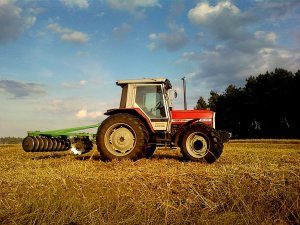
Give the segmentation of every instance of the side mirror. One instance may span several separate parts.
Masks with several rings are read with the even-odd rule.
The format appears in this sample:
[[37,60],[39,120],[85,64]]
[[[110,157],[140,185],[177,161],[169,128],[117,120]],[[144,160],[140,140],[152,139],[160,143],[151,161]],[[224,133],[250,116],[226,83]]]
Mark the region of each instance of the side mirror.
[[177,98],[178,95],[176,90],[174,90],[174,98]]

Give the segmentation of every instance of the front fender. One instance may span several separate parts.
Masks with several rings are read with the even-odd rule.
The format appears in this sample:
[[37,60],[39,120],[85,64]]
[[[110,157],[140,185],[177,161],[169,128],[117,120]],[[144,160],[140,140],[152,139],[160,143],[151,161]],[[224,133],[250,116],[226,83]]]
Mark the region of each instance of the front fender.
[[191,120],[183,124],[178,130],[175,137],[175,146],[179,147],[177,146],[179,146],[178,144],[179,139],[180,141],[180,137],[181,135],[183,130],[184,130],[189,126],[198,120],[200,119],[194,119],[192,120]]

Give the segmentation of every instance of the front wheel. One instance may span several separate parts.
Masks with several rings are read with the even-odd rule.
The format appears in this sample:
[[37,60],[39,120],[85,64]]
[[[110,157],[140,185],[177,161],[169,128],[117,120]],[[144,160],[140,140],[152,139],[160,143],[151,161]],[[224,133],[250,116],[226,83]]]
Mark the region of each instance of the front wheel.
[[139,119],[134,116],[130,114],[124,113],[119,113],[111,116],[104,120],[98,129],[97,136],[97,147],[100,154],[102,158],[110,160],[117,159],[126,159],[137,160],[145,156],[146,150],[148,143],[148,134],[147,130],[144,125]]
[[156,145],[152,145],[148,147],[147,146],[146,153],[146,158],[148,159],[152,157],[156,149]]
[[191,125],[190,129],[186,130],[182,137],[181,148],[181,152],[185,159],[193,161],[203,161],[208,163],[212,163],[217,160],[220,156],[223,150],[223,144],[216,130],[201,123],[196,123]]

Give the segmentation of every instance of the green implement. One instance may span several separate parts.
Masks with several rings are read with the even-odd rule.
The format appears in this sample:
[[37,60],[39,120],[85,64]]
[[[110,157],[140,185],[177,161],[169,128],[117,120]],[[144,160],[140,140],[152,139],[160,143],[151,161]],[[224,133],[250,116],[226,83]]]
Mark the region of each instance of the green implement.
[[94,128],[98,127],[100,124],[94,124],[92,125],[82,126],[78,127],[68,128],[55,130],[45,131],[28,131],[28,136],[46,136],[57,137],[64,136],[68,137],[73,136],[79,136],[81,137],[86,136],[95,137],[95,134],[87,133],[71,133],[73,132],[87,129]]
[[92,128],[97,128],[101,124],[92,124],[94,125],[89,125],[62,129],[46,131],[27,131],[28,136],[23,139],[22,146],[25,152],[44,152],[65,151],[70,149],[75,154],[80,154],[89,152],[93,147],[93,141],[95,140],[96,134],[94,133],[80,132],[80,131]]

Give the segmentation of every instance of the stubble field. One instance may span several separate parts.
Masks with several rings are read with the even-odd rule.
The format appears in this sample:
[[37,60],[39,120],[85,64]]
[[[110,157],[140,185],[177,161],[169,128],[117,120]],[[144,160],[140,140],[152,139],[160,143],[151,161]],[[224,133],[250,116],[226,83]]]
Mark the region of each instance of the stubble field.
[[180,150],[157,150],[152,158],[148,160],[144,159],[134,162],[130,161],[121,161],[103,162],[99,160],[99,156],[95,149],[86,155],[74,157],[70,152],[54,153],[24,153],[20,145],[0,145],[1,158],[0,163],[0,224],[67,224],[71,225],[88,224],[300,224],[300,140],[249,140],[237,141],[233,140],[225,144],[224,151],[219,160],[213,164],[195,163],[182,161]]

